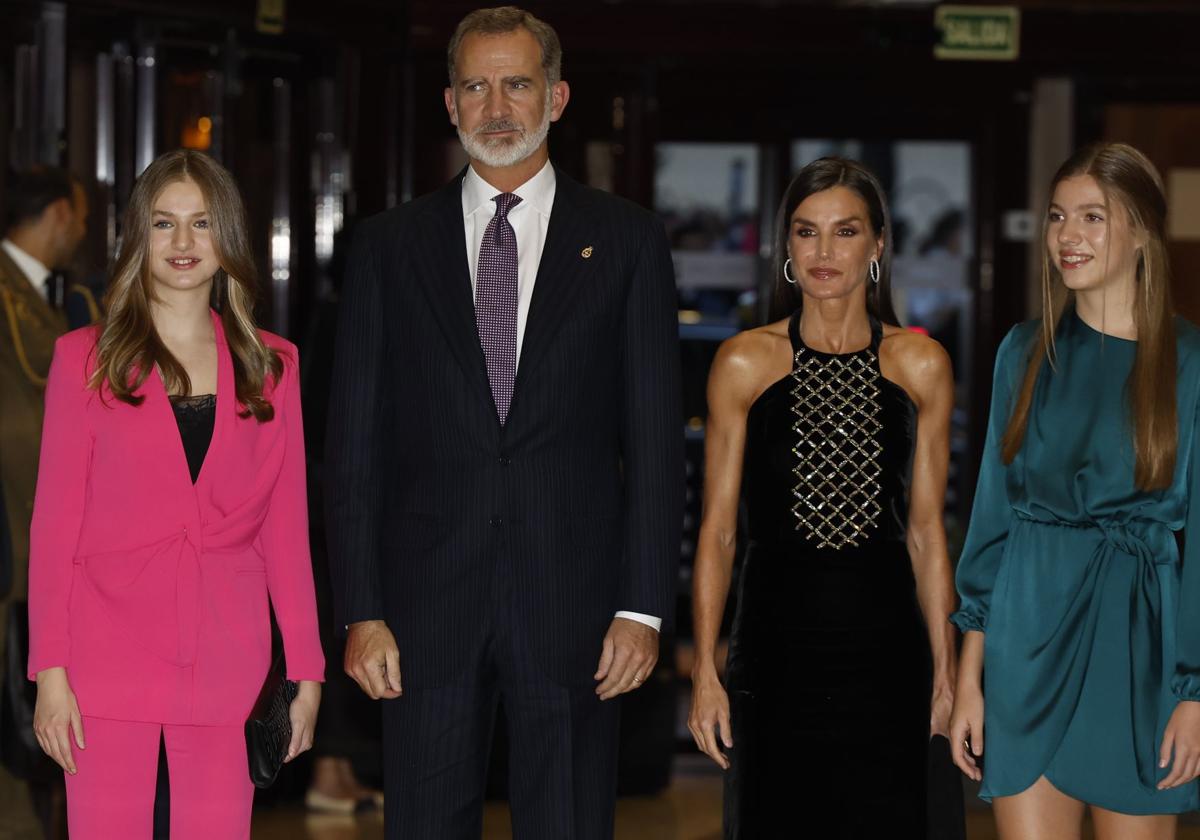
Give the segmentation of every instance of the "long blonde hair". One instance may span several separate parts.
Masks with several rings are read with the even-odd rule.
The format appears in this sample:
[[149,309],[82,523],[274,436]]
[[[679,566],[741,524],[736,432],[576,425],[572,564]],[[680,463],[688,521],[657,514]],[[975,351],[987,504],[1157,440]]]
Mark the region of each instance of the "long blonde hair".
[[[1146,492],[1171,486],[1175,467],[1178,429],[1176,396],[1177,352],[1168,258],[1164,242],[1166,202],[1162,178],[1147,157],[1134,147],[1120,143],[1097,143],[1079,150],[1060,167],[1051,184],[1051,196],[1060,181],[1083,174],[1093,177],[1104,194],[1110,213],[1125,210],[1132,230],[1146,240],[1138,252],[1134,316],[1137,333],[1136,358],[1126,386],[1135,458],[1135,485]],[[1055,361],[1055,329],[1069,300],[1061,275],[1043,245],[1042,289],[1043,305],[1041,340],[1033,343],[1019,394],[1002,440],[1002,461],[1010,464],[1022,446],[1028,422],[1035,385],[1044,360]],[[1044,218],[1043,243],[1048,218]]]
[[157,365],[169,394],[190,394],[191,384],[186,370],[164,345],[153,324],[150,304],[153,294],[149,245],[154,201],[168,185],[188,179],[196,183],[203,195],[215,253],[219,266],[212,287],[212,306],[219,312],[233,362],[236,398],[244,409],[240,414],[265,423],[274,417],[273,405],[262,395],[268,375],[277,381],[283,370],[280,356],[262,341],[252,316],[258,280],[247,232],[246,214],[239,191],[230,173],[206,154],[191,150],[177,150],[158,157],[136,181],[123,222],[123,243],[110,275],[106,302],[107,314],[102,323],[97,348],[97,367],[88,385],[98,390],[105,385],[116,399],[137,407],[145,398],[135,393]]

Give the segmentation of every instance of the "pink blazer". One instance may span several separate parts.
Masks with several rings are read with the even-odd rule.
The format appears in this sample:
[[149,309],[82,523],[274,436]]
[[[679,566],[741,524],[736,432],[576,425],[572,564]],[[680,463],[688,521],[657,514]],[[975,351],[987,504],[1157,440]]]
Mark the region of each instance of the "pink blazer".
[[323,669],[308,541],[305,469],[296,347],[264,331],[263,340],[282,354],[285,370],[278,385],[265,390],[277,413],[269,423],[238,417],[231,356],[220,320],[214,313],[218,352],[217,412],[212,440],[197,481],[193,486],[174,414],[161,378],[154,371],[139,390],[145,401],[137,408],[87,388],[98,331],[94,327],[76,330],[57,340],[46,391],[46,410],[31,535],[29,676],[52,666],[65,666],[83,715],[114,719],[201,725],[243,724],[268,670],[271,652],[268,594],[280,625],[290,679],[322,680]]

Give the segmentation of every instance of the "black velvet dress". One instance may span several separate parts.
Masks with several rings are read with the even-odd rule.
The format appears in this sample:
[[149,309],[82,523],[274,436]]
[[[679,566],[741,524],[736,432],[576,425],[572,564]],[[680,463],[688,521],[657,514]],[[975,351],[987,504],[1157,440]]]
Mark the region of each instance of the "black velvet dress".
[[833,355],[810,350],[800,339],[798,312],[788,325],[794,354],[793,372],[768,388],[753,404],[748,415],[744,475],[750,543],[742,575],[727,672],[734,744],[725,792],[725,838],[809,837],[832,838],[875,837],[885,825],[891,837],[924,836],[931,685],[930,646],[918,605],[905,535],[918,410],[901,386],[882,378],[877,357],[883,328],[873,320],[871,346],[858,352]]

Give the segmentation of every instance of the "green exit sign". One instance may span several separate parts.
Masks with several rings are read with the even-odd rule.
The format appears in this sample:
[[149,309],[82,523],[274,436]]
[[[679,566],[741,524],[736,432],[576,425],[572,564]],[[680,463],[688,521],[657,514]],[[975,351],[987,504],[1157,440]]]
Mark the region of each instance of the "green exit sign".
[[935,10],[935,26],[940,36],[934,50],[935,58],[965,60],[1015,60],[1019,54],[1019,34],[1020,14],[1018,8],[1007,6],[982,6],[942,5]]

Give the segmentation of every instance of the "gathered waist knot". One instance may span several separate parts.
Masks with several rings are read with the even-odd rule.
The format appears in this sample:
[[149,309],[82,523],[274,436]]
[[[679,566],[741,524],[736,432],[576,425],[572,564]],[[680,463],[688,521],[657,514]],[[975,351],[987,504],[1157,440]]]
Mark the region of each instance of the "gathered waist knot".
[[[1158,701],[1162,690],[1163,656],[1163,607],[1158,567],[1176,565],[1179,559],[1178,547],[1172,531],[1162,522],[1136,519],[1123,521],[1096,520],[1079,522],[1040,519],[1018,512],[1017,521],[1037,526],[1075,528],[1095,533],[1099,538],[1087,561],[1093,568],[1088,580],[1097,581],[1117,552],[1136,559],[1137,567],[1130,591],[1130,627],[1129,650],[1132,726],[1139,779],[1146,788],[1156,790],[1158,771]],[[1094,585],[1091,591],[1080,593],[1078,604],[1080,611],[1093,614],[1098,607]],[[1094,620],[1081,624],[1089,635],[1094,635]]]
[[[123,629],[132,642],[172,665],[184,667],[195,664],[201,623],[203,594],[206,587],[221,586],[220,581],[239,567],[263,564],[251,539],[218,523],[215,527],[196,524],[182,524],[170,535],[146,544],[105,552],[78,556],[75,560],[91,590],[95,594],[114,625]],[[204,562],[204,558],[218,555],[245,556],[249,562]]]
[[1162,522],[1148,519],[1134,519],[1121,521],[1100,519],[1076,521],[1038,518],[1017,510],[1015,514],[1017,521],[1035,526],[1058,527],[1093,532],[1100,537],[1102,546],[1116,550],[1154,565],[1171,565],[1178,562],[1178,548],[1172,531]]

